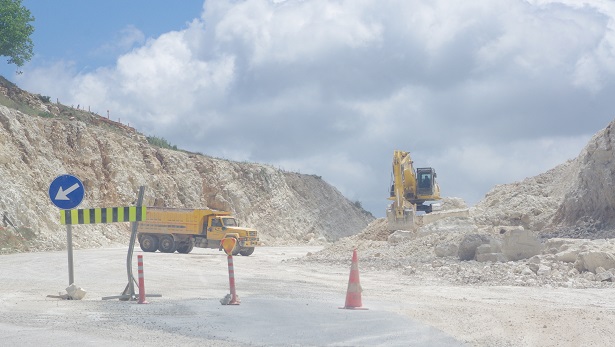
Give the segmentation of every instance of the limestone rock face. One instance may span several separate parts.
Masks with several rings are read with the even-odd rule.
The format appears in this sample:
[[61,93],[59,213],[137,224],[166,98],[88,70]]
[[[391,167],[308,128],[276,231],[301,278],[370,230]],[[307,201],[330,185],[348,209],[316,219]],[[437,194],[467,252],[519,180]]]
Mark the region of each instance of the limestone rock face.
[[528,178],[522,181],[510,184],[498,185],[486,194],[485,198],[470,209],[470,214],[475,220],[477,225],[489,227],[500,226],[520,226],[527,230],[541,231],[551,224],[554,215],[564,199],[565,194],[570,190],[577,175],[578,165],[576,161],[569,161],[537,176]]
[[574,184],[559,207],[554,217],[554,224],[566,227],[575,227],[589,224],[598,230],[615,229],[615,151],[613,147],[615,143],[615,122],[610,124],[604,129],[593,136],[578,158],[579,166],[579,171]]
[[[134,204],[140,186],[145,186],[144,205],[149,206],[161,206],[183,208],[210,208],[232,211],[242,225],[259,229],[261,239],[267,245],[304,243],[307,235],[311,235],[310,239],[331,241],[358,233],[375,218],[358,207],[318,176],[284,172],[264,164],[242,163],[174,150],[164,149],[150,145],[145,137],[128,127],[105,127],[66,117],[41,117],[29,115],[0,105],[0,188],[0,213],[5,212],[24,232],[6,229],[7,237],[15,241],[12,248],[19,251],[30,250],[62,249],[66,247],[66,229],[59,224],[59,209],[52,204],[48,195],[49,184],[59,175],[69,173],[82,179],[86,194],[80,208],[126,206]],[[73,226],[73,243],[75,247],[95,247],[127,242],[129,238],[129,223]],[[0,244],[0,251],[8,246]]]
[[478,204],[469,211],[480,229],[499,225],[516,226],[539,233],[543,237],[587,238],[591,239],[615,237],[615,152],[613,146],[615,142],[615,120],[604,129],[595,134],[578,157],[537,176],[527,178],[520,182],[495,186]]

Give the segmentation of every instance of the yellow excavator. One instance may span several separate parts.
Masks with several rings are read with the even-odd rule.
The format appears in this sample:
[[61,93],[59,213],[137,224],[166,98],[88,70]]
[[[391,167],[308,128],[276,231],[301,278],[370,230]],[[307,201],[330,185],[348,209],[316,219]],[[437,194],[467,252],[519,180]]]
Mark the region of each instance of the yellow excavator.
[[392,231],[397,230],[413,230],[415,226],[414,218],[418,210],[426,213],[430,213],[438,208],[431,204],[426,204],[424,202],[440,200],[440,188],[436,181],[436,172],[432,167],[414,169],[410,153],[398,150],[394,150],[392,169],[392,182],[389,199],[394,201],[387,209],[388,229]]

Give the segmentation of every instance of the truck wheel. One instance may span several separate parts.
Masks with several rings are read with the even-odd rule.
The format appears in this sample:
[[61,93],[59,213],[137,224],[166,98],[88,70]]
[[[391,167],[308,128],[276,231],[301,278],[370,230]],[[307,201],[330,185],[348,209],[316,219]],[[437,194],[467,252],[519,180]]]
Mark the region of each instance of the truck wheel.
[[194,246],[194,242],[192,241],[183,244],[178,247],[177,250],[178,253],[187,254],[191,252],[193,250]]
[[154,252],[157,250],[158,246],[158,240],[155,236],[149,235],[143,235],[140,241],[140,245],[141,249],[145,252]]
[[234,256],[239,254],[241,249],[240,244],[239,246],[239,242],[237,239],[234,247],[232,251],[232,255],[234,255]]
[[249,256],[254,253],[255,248],[253,247],[249,247],[247,248],[243,248],[239,253],[240,255],[245,256]]
[[165,235],[160,238],[159,245],[159,250],[164,253],[174,253],[176,250],[176,244],[173,237],[170,235]]

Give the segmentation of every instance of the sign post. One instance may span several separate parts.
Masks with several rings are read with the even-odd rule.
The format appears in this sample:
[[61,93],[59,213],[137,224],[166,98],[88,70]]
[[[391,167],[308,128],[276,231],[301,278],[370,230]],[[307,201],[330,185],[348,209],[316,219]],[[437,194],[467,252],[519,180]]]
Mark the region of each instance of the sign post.
[[[127,300],[136,298],[134,287],[135,280],[132,271],[132,259],[134,247],[136,241],[137,227],[138,222],[146,219],[146,208],[142,204],[145,187],[140,187],[136,206],[115,207],[107,208],[74,209],[81,203],[85,194],[83,183],[77,178],[71,175],[62,175],[55,178],[49,188],[49,196],[53,204],[60,208],[60,223],[66,225],[67,229],[67,240],[69,275],[69,286],[74,284],[73,263],[72,234],[72,224],[81,224],[109,223],[120,222],[133,222],[131,236],[126,265],[127,269],[128,283],[123,293],[118,298]],[[157,294],[147,296],[162,296]],[[103,299],[112,298],[111,296]]]
[[73,284],[74,284],[74,272],[73,257],[72,236],[72,229],[71,225],[67,225],[67,251],[68,259],[69,281],[69,286]]
[[[61,209],[68,210],[75,208],[81,203],[85,194],[85,190],[82,182],[77,177],[66,174],[56,177],[51,183],[48,191],[50,199],[53,204]],[[67,247],[68,257],[69,279],[69,286],[74,284],[73,257],[72,236],[72,230],[71,225],[67,225]]]
[[229,275],[229,279],[230,293],[221,300],[222,305],[240,305],[240,299],[236,293],[234,273],[234,268],[232,252],[236,245],[237,241],[236,239],[231,237],[222,238],[220,247],[224,249],[227,254],[228,269]]

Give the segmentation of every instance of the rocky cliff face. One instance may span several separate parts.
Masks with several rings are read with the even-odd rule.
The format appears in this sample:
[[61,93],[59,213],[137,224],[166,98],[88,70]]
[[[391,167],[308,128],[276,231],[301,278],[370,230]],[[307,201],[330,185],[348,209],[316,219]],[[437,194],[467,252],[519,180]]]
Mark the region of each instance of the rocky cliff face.
[[521,226],[528,230],[541,231],[551,225],[554,214],[562,203],[565,195],[571,188],[578,174],[578,166],[576,161],[569,161],[537,176],[527,178],[520,182],[495,186],[471,211],[478,226]]
[[[267,165],[235,162],[174,150],[164,149],[150,145],[145,137],[127,126],[115,125],[102,117],[72,109],[67,115],[66,108],[40,100],[14,87],[0,91],[0,96],[16,98],[41,114],[28,114],[0,105],[0,208],[20,229],[6,228],[0,231],[0,247],[3,251],[61,249],[66,247],[65,228],[59,224],[59,213],[48,197],[48,186],[57,175],[69,173],[79,177],[84,183],[86,194],[80,208],[123,206],[134,204],[140,186],[145,186],[144,205],[170,207],[209,208],[233,211],[243,225],[254,227],[260,231],[261,240],[270,245],[331,241],[360,232],[374,217],[357,207],[319,177],[281,171]],[[73,239],[75,247],[93,247],[127,242],[129,235],[129,223],[74,226]]]
[[471,211],[477,225],[485,227],[505,225],[510,226],[519,226],[553,237],[598,238],[615,237],[615,152],[613,148],[615,141],[615,121],[593,136],[578,157],[540,175],[528,178],[520,182],[496,186]]
[[553,219],[553,224],[563,230],[572,231],[579,231],[583,230],[598,232],[615,229],[615,151],[613,147],[615,140],[615,122],[611,122],[606,128],[594,135],[577,159],[579,168],[573,184],[560,205]]

